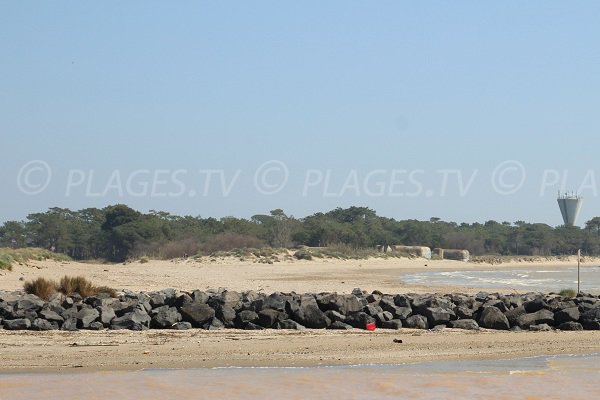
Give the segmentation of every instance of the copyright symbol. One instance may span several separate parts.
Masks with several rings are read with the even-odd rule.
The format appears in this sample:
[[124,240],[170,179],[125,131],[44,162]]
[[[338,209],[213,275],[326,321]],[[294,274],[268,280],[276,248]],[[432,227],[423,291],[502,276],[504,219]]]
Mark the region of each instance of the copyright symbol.
[[36,195],[42,193],[47,188],[51,181],[52,173],[50,166],[45,162],[41,160],[34,160],[23,165],[19,171],[17,178],[17,184],[22,193],[29,195]]
[[508,160],[499,164],[494,170],[492,176],[492,185],[497,194],[504,195],[510,195],[515,193],[521,189],[525,182],[526,178],[526,172],[523,164],[515,160]]
[[289,170],[284,162],[276,160],[272,160],[264,163],[260,166],[257,169],[254,176],[254,184],[257,191],[264,195],[273,195],[279,193],[287,184],[289,176]]

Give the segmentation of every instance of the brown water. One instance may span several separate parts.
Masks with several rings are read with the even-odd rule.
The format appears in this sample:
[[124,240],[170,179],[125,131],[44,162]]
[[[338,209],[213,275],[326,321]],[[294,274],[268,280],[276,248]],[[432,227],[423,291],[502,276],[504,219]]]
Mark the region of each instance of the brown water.
[[388,366],[369,366],[290,368],[237,368],[170,370],[146,370],[134,372],[60,373],[40,374],[0,374],[0,400],[35,399],[104,399],[112,398],[169,399],[218,399],[222,398],[249,399],[281,398],[290,399],[390,399],[395,398],[418,399],[469,399],[474,398],[497,399],[567,399],[591,396],[597,397],[600,392],[600,354],[584,356],[537,357],[522,359],[492,361],[436,362]]

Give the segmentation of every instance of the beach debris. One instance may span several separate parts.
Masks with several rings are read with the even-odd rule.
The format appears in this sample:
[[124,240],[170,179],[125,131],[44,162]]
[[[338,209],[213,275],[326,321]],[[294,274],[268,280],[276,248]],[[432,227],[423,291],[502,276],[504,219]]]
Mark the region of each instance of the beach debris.
[[402,344],[403,342],[403,340],[401,339],[394,338],[393,341],[393,343]]

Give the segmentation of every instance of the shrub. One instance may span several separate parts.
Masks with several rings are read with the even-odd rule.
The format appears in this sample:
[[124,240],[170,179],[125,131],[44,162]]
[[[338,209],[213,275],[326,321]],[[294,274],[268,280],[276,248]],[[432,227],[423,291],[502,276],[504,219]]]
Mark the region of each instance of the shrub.
[[300,249],[302,250],[299,250],[294,253],[294,257],[299,260],[311,260],[313,259],[312,255],[309,251],[305,249]]
[[572,289],[564,289],[559,292],[559,294],[560,296],[568,298],[572,298],[576,297],[577,293],[576,290]]
[[66,295],[70,295],[74,293],[78,293],[83,298],[93,295],[97,294],[96,289],[92,284],[92,283],[85,278],[81,276],[73,277],[65,276],[61,278],[57,288],[59,291]]
[[149,262],[149,258],[145,256],[143,256],[142,258],[141,256],[140,263],[144,264]]
[[52,294],[56,293],[57,289],[57,284],[54,280],[50,280],[41,277],[34,280],[25,282],[24,285],[24,289],[26,293],[33,294],[41,298],[47,301]]
[[0,253],[0,270],[7,270],[12,271],[12,264],[14,260],[13,259],[9,254],[4,253]]

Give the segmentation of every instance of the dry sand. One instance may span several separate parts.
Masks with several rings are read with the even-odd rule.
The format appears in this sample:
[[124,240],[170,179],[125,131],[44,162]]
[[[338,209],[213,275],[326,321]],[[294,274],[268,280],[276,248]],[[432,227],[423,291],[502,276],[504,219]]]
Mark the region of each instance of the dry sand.
[[[600,332],[524,332],[520,333],[489,331],[467,332],[447,329],[439,332],[404,330],[397,331],[358,331],[344,332],[309,330],[305,331],[269,331],[252,332],[232,330],[213,332],[194,330],[184,332],[162,331],[131,332],[127,331],[33,332],[26,331],[12,332],[0,330],[0,372],[27,371],[107,369],[178,368],[223,366],[278,366],[413,362],[446,359],[508,358],[552,354],[575,354],[600,352]],[[355,286],[370,291],[377,289],[389,293],[424,292],[477,292],[477,289],[457,287],[420,287],[405,285],[400,279],[402,274],[426,270],[525,268],[537,265],[552,268],[572,266],[573,262],[533,263],[513,263],[493,266],[449,261],[434,261],[419,259],[397,259],[288,261],[269,265],[231,259],[224,259],[211,262],[205,259],[202,263],[194,260],[120,264],[116,265],[45,261],[16,266],[12,272],[0,271],[0,290],[14,290],[22,288],[23,281],[41,276],[56,279],[66,274],[85,276],[96,284],[141,291],[147,291],[171,287],[184,290],[226,287],[232,290],[244,290],[314,292],[325,291],[350,292]],[[403,343],[395,343],[393,339],[400,339]]]

